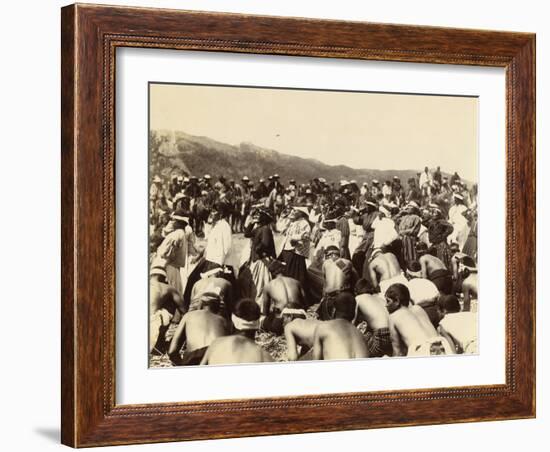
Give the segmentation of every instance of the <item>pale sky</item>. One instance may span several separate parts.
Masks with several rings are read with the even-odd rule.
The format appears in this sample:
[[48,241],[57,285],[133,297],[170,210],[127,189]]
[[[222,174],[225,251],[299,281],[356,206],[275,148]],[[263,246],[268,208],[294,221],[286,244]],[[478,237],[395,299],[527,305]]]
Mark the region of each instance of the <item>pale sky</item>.
[[180,131],[193,135],[204,136],[232,145],[249,142],[262,147],[305,158],[314,158],[330,165],[342,164],[355,168],[380,169],[418,169],[440,166],[442,170],[451,173],[455,171],[468,180],[477,182],[478,122],[478,98],[463,97],[322,91],[159,84],[150,84],[150,128]]

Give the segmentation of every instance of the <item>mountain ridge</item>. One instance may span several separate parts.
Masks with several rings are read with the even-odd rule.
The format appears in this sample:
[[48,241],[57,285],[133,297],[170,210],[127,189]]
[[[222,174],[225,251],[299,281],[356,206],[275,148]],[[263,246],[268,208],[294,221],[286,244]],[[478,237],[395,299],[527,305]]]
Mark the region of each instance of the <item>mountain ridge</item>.
[[409,177],[414,177],[422,169],[392,170],[364,169],[355,169],[345,165],[330,165],[313,158],[306,158],[289,155],[275,150],[261,147],[249,142],[243,142],[238,145],[232,145],[218,141],[208,137],[191,135],[181,131],[155,130],[150,132],[149,142],[151,162],[151,174],[160,174],[167,176],[173,173],[200,176],[210,174],[214,179],[222,175],[228,179],[240,180],[245,175],[254,181],[275,174],[279,174],[284,184],[290,179],[296,179],[297,183],[306,183],[315,177],[323,177],[329,182],[338,182],[343,179],[348,180],[356,180],[359,184],[377,179],[382,182],[395,176],[399,177],[404,185]]

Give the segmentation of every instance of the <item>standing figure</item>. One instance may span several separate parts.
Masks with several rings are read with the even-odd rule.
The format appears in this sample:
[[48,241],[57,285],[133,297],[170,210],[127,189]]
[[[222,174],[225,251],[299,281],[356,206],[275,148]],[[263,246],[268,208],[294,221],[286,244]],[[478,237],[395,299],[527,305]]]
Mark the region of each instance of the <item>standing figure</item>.
[[[181,294],[183,293],[183,278],[187,276],[186,272],[190,257],[196,254],[195,243],[195,237],[193,231],[189,225],[189,217],[188,213],[178,210],[171,215],[172,225],[173,231],[168,233],[156,251],[156,256],[155,263],[159,260],[165,264],[168,282],[171,285]],[[183,276],[182,272],[186,273]]]
[[254,299],[258,302],[260,301],[264,287],[271,279],[268,268],[270,260],[275,259],[275,247],[273,234],[271,226],[274,220],[274,214],[265,207],[260,207],[255,210],[249,222],[245,227],[244,232],[244,236],[251,239],[250,249],[250,259],[240,268],[238,279],[239,290],[241,298],[249,298]]
[[286,267],[285,275],[293,278],[299,281],[307,297],[308,294],[308,277],[306,263],[306,259],[309,255],[311,227],[307,219],[309,215],[307,208],[303,207],[294,207],[291,216],[291,222],[285,232],[285,236],[283,245],[279,260],[285,263]]
[[226,257],[231,249],[232,241],[232,231],[227,219],[230,213],[230,209],[227,204],[220,202],[215,205],[212,214],[212,218],[213,226],[208,235],[206,247],[203,251],[203,255],[193,270],[189,275],[183,296],[185,308],[188,308],[191,300],[191,296],[194,284],[201,279],[201,273],[205,273],[213,269],[221,267],[225,264]]

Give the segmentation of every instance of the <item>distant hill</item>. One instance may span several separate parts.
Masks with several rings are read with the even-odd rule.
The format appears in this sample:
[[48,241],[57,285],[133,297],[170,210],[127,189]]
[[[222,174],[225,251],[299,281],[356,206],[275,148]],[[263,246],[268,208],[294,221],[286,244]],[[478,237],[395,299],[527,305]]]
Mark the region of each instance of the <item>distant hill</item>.
[[207,137],[189,135],[183,132],[153,131],[150,134],[151,174],[160,174],[167,176],[173,173],[201,176],[208,173],[215,179],[222,174],[229,179],[239,180],[245,175],[254,181],[278,173],[285,185],[290,178],[296,179],[297,183],[305,183],[316,177],[323,177],[330,182],[337,182],[342,179],[356,180],[359,184],[377,179],[383,181],[398,175],[404,185],[408,178],[415,176],[420,170],[394,170],[354,169],[344,165],[328,165],[314,159],[306,159],[259,147],[251,143],[241,143],[238,147],[216,141]]

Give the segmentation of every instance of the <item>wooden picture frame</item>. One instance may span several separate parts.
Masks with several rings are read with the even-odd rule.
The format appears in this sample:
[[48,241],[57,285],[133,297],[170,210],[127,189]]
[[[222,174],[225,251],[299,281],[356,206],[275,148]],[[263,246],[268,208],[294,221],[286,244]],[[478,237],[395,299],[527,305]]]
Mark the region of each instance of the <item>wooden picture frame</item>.
[[[74,5],[62,8],[62,443],[75,447],[359,429],[396,426],[526,418],[535,417],[535,38],[534,34],[398,25],[86,5]],[[506,69],[506,383],[501,385],[318,395],[312,396],[121,406],[115,404],[115,104],[115,50],[119,47],[137,47],[357,59],[502,67]]]

